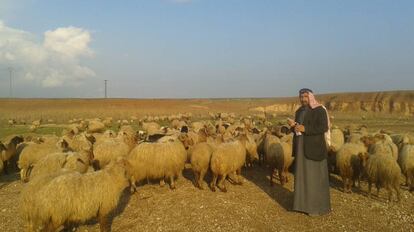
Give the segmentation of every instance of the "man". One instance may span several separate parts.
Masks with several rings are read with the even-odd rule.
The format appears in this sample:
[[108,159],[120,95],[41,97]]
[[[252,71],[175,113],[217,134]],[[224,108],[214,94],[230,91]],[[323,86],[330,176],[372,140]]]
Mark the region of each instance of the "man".
[[327,163],[327,142],[324,135],[329,132],[329,118],[327,114],[326,108],[317,102],[313,94],[312,90],[304,88],[299,91],[299,97],[302,106],[295,112],[295,120],[288,119],[288,123],[295,134],[293,141],[293,156],[295,157],[294,193],[294,199],[293,210],[306,213],[311,216],[327,214],[331,211],[329,187],[329,177]]

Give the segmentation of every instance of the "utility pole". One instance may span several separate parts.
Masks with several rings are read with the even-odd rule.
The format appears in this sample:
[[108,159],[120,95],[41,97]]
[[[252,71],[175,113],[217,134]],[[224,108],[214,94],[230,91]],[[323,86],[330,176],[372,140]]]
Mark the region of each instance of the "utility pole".
[[13,71],[14,71],[12,67],[8,67],[9,73],[9,85],[10,83],[9,88],[9,97],[12,98],[12,75]]
[[107,98],[107,81],[109,80],[104,80],[105,84],[105,98]]

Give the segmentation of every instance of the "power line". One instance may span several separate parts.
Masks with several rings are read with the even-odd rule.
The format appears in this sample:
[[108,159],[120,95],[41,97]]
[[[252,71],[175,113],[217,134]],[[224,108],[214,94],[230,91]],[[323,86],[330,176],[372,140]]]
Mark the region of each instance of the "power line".
[[107,98],[107,81],[109,80],[104,80],[105,86],[105,98]]
[[13,67],[8,67],[9,75],[9,97],[11,98],[13,97],[12,84],[12,75],[14,70]]

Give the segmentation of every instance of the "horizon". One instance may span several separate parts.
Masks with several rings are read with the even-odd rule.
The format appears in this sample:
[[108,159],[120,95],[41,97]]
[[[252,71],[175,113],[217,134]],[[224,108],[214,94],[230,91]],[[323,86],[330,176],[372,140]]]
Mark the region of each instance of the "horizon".
[[[82,98],[78,97],[37,97],[33,98],[21,97],[15,97],[11,98],[5,97],[0,97],[0,100],[59,100],[67,100],[65,99],[74,100],[132,100],[240,100],[244,100],[251,99],[255,100],[264,99],[276,99],[293,98],[298,97],[298,95],[294,96],[290,96],[270,97],[222,97],[197,98],[193,97],[185,98],[149,98],[151,97],[145,98],[117,97],[86,97]],[[399,93],[410,92],[414,93],[414,89],[412,90],[394,90],[378,91],[356,92],[331,92],[325,93],[315,94],[315,96],[320,97],[332,95],[357,94],[364,94],[387,93]]]
[[74,1],[0,0],[0,98],[9,98],[9,67],[12,67],[12,98],[81,98],[96,99],[104,97],[104,80],[108,80],[108,97],[115,99],[216,99],[293,97],[301,87],[312,88],[317,95],[337,93],[392,91],[409,91],[414,89],[414,24],[414,1],[399,1],[397,5],[387,1],[288,1],[263,1],[165,0],[112,2],[96,1]]

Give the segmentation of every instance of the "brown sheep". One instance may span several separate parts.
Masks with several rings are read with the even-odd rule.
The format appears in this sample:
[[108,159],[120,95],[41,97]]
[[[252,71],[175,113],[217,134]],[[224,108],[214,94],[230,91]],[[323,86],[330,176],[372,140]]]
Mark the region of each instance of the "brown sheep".
[[[252,160],[253,159],[258,159],[257,146],[253,139],[249,139],[246,134],[241,134],[235,141],[223,143],[217,146],[212,155],[210,165],[211,170],[213,174],[213,178],[210,184],[212,191],[216,191],[216,184],[223,192],[227,191],[224,181],[228,175],[236,173],[236,178],[238,179],[234,181],[238,184],[242,184],[240,177],[241,173],[241,169],[246,161],[246,156],[250,156]],[[219,175],[220,179],[218,180]]]
[[339,173],[342,179],[343,183],[344,192],[351,193],[351,187],[354,185],[356,180],[358,183],[358,187],[360,187],[360,181],[362,177],[363,171],[367,161],[368,157],[367,149],[363,144],[359,143],[345,143],[339,150],[336,157],[336,165],[339,171]]
[[187,152],[182,142],[175,140],[171,142],[162,142],[150,143],[144,142],[139,144],[134,148],[131,151],[126,157],[132,168],[131,177],[132,191],[136,191],[136,182],[146,179],[162,179],[160,180],[169,179],[170,181],[170,188],[175,190],[175,178],[181,175],[187,159]]
[[336,127],[331,129],[331,145],[329,146],[328,153],[328,168],[331,173],[338,173],[337,167],[336,164],[336,159],[337,153],[342,146],[343,146],[345,142],[344,133],[338,128]]
[[[0,142],[0,154],[2,154],[2,152],[6,150],[6,148],[3,143]],[[4,167],[3,162],[0,162],[0,175],[2,172]]]
[[[273,186],[273,176],[275,169],[278,171],[279,178],[282,186],[289,181],[287,176],[288,170],[293,161],[292,152],[292,142],[286,139],[290,137],[283,138],[288,141],[283,141],[276,136],[267,134],[264,140],[264,148],[265,160],[270,169],[270,185]],[[288,136],[290,135],[285,135]]]
[[190,148],[188,152],[189,154],[191,166],[194,173],[195,181],[195,186],[201,189],[204,189],[203,182],[204,177],[208,170],[210,166],[210,162],[211,156],[213,152],[213,148],[209,143],[205,142],[201,143],[199,143]]
[[117,161],[100,171],[83,174],[76,172],[72,172],[64,171],[40,178],[36,178],[25,186],[20,196],[20,212],[25,222],[28,231],[36,231],[41,230],[52,231],[56,231],[59,227],[69,225],[73,223],[83,223],[97,216],[101,231],[109,231],[108,217],[111,211],[115,209],[123,191],[128,185],[128,163],[122,159]]
[[5,146],[6,149],[1,152],[0,153],[0,162],[2,162],[5,174],[7,174],[9,168],[16,168],[17,166],[17,164],[15,163],[11,163],[11,160],[16,160],[11,158],[17,155],[17,145],[23,142],[24,140],[22,136],[14,136]]
[[47,154],[58,152],[66,152],[70,150],[68,143],[64,140],[59,140],[56,144],[52,144],[48,142],[40,143],[41,144],[33,143],[29,144],[22,149],[18,162],[18,166],[20,169],[20,176],[22,180],[25,180],[30,171],[33,167],[34,164]]
[[392,190],[394,189],[396,193],[398,201],[400,201],[400,182],[401,170],[396,161],[388,154],[380,154],[378,153],[374,155],[369,155],[365,171],[367,177],[368,183],[368,197],[371,197],[371,192],[372,184],[374,183],[377,189],[377,195],[379,195],[380,187],[385,187],[388,192],[388,200],[391,201],[392,197]]
[[408,144],[404,144],[400,152],[398,162],[401,168],[403,174],[405,175],[406,179],[406,183],[408,187],[410,192],[414,191],[414,145]]
[[135,134],[129,135],[131,134],[125,131],[120,131],[116,138],[109,138],[99,142],[96,146],[94,146],[93,152],[94,160],[93,164],[95,169],[101,169],[103,168],[118,157],[124,157],[136,146],[136,141]]
[[88,168],[91,162],[91,153],[85,152],[79,152],[81,153],[73,152],[68,152],[64,153],[53,153],[46,155],[36,163],[23,181],[27,182],[32,179],[38,177],[45,175],[49,175],[56,172],[60,171],[61,169],[65,169],[73,171],[77,171],[81,173],[84,173],[88,171]]
[[87,126],[87,132],[90,133],[100,133],[104,131],[106,126],[105,125],[105,124],[99,121],[95,120],[91,120],[91,122],[90,120]]

